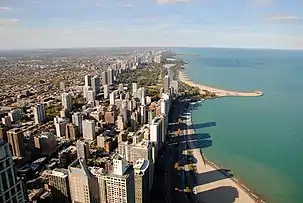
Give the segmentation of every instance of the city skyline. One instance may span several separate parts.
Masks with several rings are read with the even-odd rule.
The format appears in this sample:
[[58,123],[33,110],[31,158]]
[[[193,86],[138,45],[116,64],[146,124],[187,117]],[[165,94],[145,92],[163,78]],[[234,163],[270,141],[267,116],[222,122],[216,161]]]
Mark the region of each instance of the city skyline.
[[226,2],[219,0],[211,1],[189,0],[149,0],[144,1],[134,0],[98,1],[94,0],[86,1],[52,1],[52,3],[44,1],[13,1],[1,1],[0,9],[0,49],[26,49],[61,48],[94,47],[117,47],[140,46],[149,47],[153,46],[164,47],[217,47],[250,48],[291,49],[303,49],[303,17],[299,10],[303,5],[299,0],[247,0],[243,1],[237,0]]

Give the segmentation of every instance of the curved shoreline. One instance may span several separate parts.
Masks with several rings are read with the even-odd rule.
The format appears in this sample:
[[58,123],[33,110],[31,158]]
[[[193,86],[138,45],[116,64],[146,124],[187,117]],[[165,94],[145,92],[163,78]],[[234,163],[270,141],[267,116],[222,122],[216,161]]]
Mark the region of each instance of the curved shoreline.
[[263,96],[263,92],[259,91],[247,92],[236,91],[226,90],[208,86],[206,85],[199,84],[190,80],[184,71],[178,71],[178,75],[179,81],[180,81],[189,86],[199,88],[201,94],[204,94],[204,90],[211,92],[216,94],[216,97],[233,97],[231,96],[240,97],[258,97]]
[[[249,196],[250,199],[247,199],[247,197],[241,196],[244,199],[240,199],[240,193],[238,197],[238,201],[235,200],[235,202],[242,203],[252,202],[259,203],[266,203],[266,201],[262,200],[260,197],[255,194],[243,183],[242,183],[240,179],[233,176],[232,178],[229,174],[228,174],[221,171],[217,173],[220,173],[226,177],[226,179],[231,180],[235,185],[230,184],[227,186],[235,187],[235,189],[237,189],[239,193],[244,192],[245,194]],[[197,160],[197,171],[198,173],[203,171],[200,164],[202,163],[206,166],[211,170],[213,171],[223,169],[213,162],[209,160],[204,156],[204,158],[202,158],[203,154],[202,149],[199,149],[199,153],[195,150],[193,154],[194,156]],[[190,104],[187,111],[190,115],[190,119],[189,121],[192,127],[192,109],[194,105],[195,104],[191,103]],[[196,131],[194,128],[190,127],[190,129],[188,126],[188,130],[192,130],[196,135]],[[221,186],[219,182],[217,186],[215,187],[219,187],[225,185],[223,184]],[[200,191],[203,192],[205,191]]]

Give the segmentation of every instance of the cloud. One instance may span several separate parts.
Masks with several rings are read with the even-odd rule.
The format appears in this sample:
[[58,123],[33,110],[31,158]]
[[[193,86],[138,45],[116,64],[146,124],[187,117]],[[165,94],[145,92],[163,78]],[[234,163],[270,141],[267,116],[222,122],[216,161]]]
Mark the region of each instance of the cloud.
[[276,21],[291,21],[302,20],[303,18],[301,18],[297,16],[289,15],[282,14],[278,14],[276,15],[272,15],[265,17],[269,20]]
[[16,25],[20,24],[20,20],[18,19],[0,19],[0,26],[9,26]]
[[133,8],[135,6],[131,4],[126,4],[122,6],[125,8]]
[[0,7],[0,12],[5,12],[13,10],[9,7]]
[[165,4],[180,3],[186,3],[192,1],[190,0],[157,0],[155,1],[159,4]]

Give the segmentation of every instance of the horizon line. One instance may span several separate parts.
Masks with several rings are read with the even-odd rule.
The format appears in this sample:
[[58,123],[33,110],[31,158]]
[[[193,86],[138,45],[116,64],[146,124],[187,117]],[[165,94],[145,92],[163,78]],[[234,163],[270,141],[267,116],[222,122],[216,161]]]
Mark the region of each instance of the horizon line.
[[271,50],[290,51],[303,51],[303,48],[280,48],[260,47],[239,47],[219,46],[202,46],[204,45],[198,46],[200,45],[194,46],[154,46],[156,45],[148,46],[124,46],[115,45],[111,46],[83,46],[67,47],[49,48],[51,47],[39,48],[27,48],[7,49],[1,49],[0,47],[0,52],[5,52],[24,51],[28,51],[55,50],[59,50],[82,49],[89,49],[108,48],[205,48],[224,49],[240,49],[259,50]]

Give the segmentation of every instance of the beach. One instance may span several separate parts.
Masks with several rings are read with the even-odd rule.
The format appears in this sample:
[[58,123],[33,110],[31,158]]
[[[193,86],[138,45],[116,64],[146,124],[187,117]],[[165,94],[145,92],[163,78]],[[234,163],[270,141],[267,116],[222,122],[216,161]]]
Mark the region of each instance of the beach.
[[[188,144],[193,157],[197,160],[195,173],[196,173],[197,184],[194,188],[200,200],[206,203],[233,203],[231,202],[240,203],[257,203],[261,202],[264,203],[264,201],[259,198],[255,195],[244,185],[237,179],[234,178],[230,175],[228,170],[221,169],[213,163],[202,157],[202,154],[200,148],[194,148],[189,141]],[[184,136],[188,135],[195,134],[195,130],[190,126],[192,126],[191,115],[191,109],[194,104],[191,104],[188,111],[185,122],[187,126],[183,133]],[[186,150],[182,153],[187,154],[189,150]]]
[[215,93],[217,97],[237,96],[242,97],[256,97],[261,96],[264,94],[260,91],[244,92],[227,90],[221,89],[200,84],[194,82],[189,79],[184,71],[179,71],[178,74],[179,80],[183,83],[187,85],[192,87],[196,87],[200,89],[200,93],[203,94],[204,92],[204,90]]

